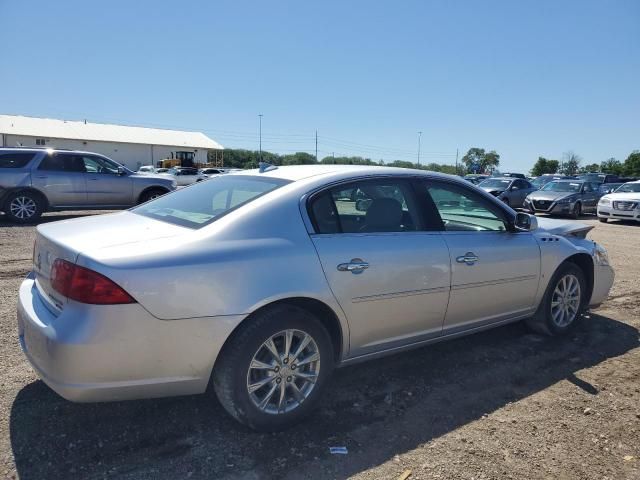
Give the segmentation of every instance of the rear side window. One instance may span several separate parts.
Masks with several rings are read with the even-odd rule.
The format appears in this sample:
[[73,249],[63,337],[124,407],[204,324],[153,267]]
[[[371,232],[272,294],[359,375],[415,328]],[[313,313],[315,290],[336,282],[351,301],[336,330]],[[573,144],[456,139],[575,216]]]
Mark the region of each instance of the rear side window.
[[0,153],[0,168],[23,168],[33,159],[35,155],[34,153],[21,152],[19,153]]
[[339,186],[323,192],[313,197],[309,205],[309,212],[316,232],[322,234],[345,233],[371,233],[416,231],[420,229],[418,209],[409,182],[404,180],[392,179],[388,180],[366,180]]
[[215,177],[153,200],[131,210],[134,213],[169,223],[196,229],[209,224],[224,215],[290,182],[286,180],[274,178],[239,175]]
[[38,167],[39,170],[54,171],[58,171],[82,173],[86,172],[85,164],[82,156],[77,154],[55,153],[45,157]]

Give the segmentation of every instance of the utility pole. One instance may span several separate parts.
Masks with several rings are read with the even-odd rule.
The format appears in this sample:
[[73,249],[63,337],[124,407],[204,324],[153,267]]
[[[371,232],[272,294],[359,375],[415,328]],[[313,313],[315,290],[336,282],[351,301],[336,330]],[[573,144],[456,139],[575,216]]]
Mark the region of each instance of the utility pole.
[[456,155],[455,168],[456,176],[458,173],[458,159],[459,151],[457,147],[456,151]]
[[258,161],[262,162],[262,150],[261,141],[262,137],[261,128],[263,114],[259,114],[259,156],[260,160]]
[[316,162],[318,162],[318,133],[316,128],[315,135],[315,154]]
[[418,143],[417,160],[417,164],[420,165],[420,157],[421,141],[421,137],[422,131],[419,131],[418,134]]

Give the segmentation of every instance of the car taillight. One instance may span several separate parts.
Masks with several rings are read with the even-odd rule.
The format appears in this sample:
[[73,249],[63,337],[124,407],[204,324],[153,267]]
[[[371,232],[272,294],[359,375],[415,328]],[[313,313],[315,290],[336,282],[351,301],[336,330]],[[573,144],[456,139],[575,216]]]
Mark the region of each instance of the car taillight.
[[74,264],[62,259],[56,259],[52,265],[50,282],[53,289],[59,293],[73,300],[84,303],[105,305],[108,304],[120,304],[137,303],[134,299],[118,285],[106,277],[94,271]]

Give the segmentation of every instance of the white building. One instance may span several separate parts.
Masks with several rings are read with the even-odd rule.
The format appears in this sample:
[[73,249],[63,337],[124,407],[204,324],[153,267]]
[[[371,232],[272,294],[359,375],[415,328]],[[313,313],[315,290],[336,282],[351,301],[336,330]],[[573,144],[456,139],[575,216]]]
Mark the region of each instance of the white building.
[[[194,132],[105,124],[10,115],[0,115],[0,146],[10,147],[25,146],[57,148],[88,151],[102,154],[134,170],[143,165],[156,165],[161,160],[169,158],[193,158],[194,163],[206,163],[209,149],[222,151],[223,146],[199,132]],[[187,166],[188,161],[182,163]]]

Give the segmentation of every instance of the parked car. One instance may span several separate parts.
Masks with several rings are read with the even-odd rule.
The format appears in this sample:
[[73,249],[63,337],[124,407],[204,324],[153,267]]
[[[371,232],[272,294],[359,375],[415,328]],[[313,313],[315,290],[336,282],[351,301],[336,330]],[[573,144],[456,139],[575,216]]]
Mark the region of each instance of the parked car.
[[500,177],[510,177],[524,179],[526,180],[526,176],[525,175],[521,173],[505,172],[500,174]]
[[537,177],[531,181],[531,184],[538,189],[542,188],[543,186],[552,181],[556,180],[573,179],[577,179],[577,177],[558,174],[544,174]]
[[208,179],[207,175],[200,173],[197,168],[187,167],[174,167],[169,169],[167,173],[175,177],[178,186],[184,186],[188,185]]
[[476,185],[488,178],[489,178],[489,175],[477,174],[470,174],[463,177],[464,179],[465,180]]
[[524,208],[533,213],[544,213],[560,215],[569,215],[577,219],[584,213],[595,213],[600,195],[598,191],[599,184],[582,180],[557,180],[548,183],[540,189],[528,195],[524,203]]
[[216,175],[226,173],[224,169],[220,168],[204,168],[199,170],[200,173],[207,176],[212,175]]
[[[225,409],[239,421],[257,430],[278,430],[297,423],[318,405],[334,368],[524,319],[536,331],[552,335],[568,333],[586,309],[606,299],[614,277],[604,248],[585,238],[590,226],[540,218],[515,212],[494,197],[453,176],[401,168],[325,165],[284,167],[221,175],[124,212],[40,225],[36,232],[33,270],[20,286],[17,321],[20,343],[28,359],[46,384],[68,400],[89,402],[203,393],[211,383]],[[350,200],[355,189],[361,206]]]
[[103,209],[124,209],[160,196],[177,188],[175,180],[164,176],[134,173],[125,167],[104,156],[88,152],[50,149],[0,148],[0,207],[9,219],[21,223],[34,221],[44,212],[49,211]]
[[597,214],[599,221],[606,223],[609,219],[632,220],[640,223],[640,181],[632,181],[624,184],[612,193],[607,194],[600,198],[597,208]]
[[536,190],[528,181],[515,177],[499,177],[497,178],[489,178],[478,184],[478,187],[495,196],[513,208],[519,208],[523,206],[524,200],[528,194]]
[[591,182],[602,183],[614,183],[619,181],[619,176],[614,174],[597,173],[593,172],[591,173],[581,174],[576,177],[580,179]]

